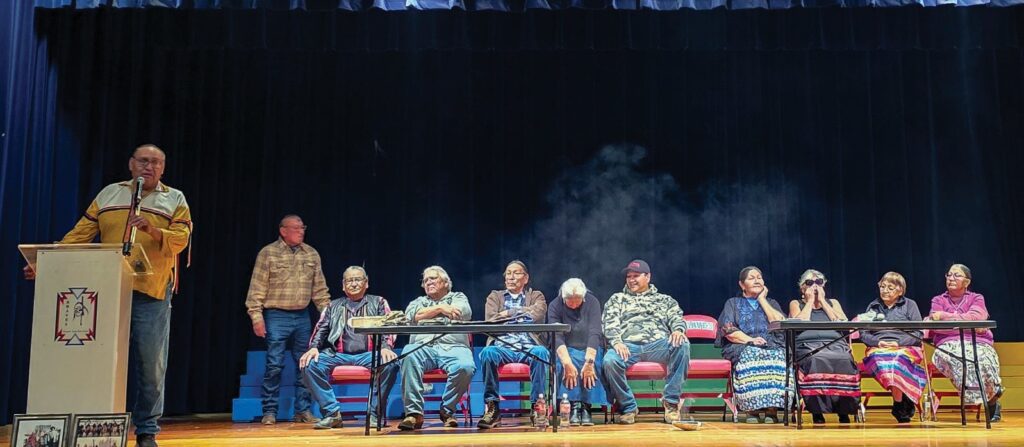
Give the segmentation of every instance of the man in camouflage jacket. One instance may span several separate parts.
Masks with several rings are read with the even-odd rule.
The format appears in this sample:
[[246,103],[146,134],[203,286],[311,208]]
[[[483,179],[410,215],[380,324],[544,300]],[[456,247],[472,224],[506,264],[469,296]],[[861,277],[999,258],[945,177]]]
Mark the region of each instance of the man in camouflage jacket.
[[662,365],[667,371],[662,401],[665,411],[664,422],[670,423],[678,419],[680,395],[686,375],[690,353],[690,346],[685,334],[685,324],[682,318],[683,313],[675,299],[668,295],[659,293],[656,287],[650,283],[651,274],[649,265],[645,261],[637,259],[630,262],[622,271],[626,278],[626,283],[622,292],[614,294],[605,305],[602,317],[604,334],[612,348],[605,353],[603,367],[610,396],[617,400],[620,424],[634,424],[638,409],[636,400],[626,378],[626,369],[638,362],[654,362]]

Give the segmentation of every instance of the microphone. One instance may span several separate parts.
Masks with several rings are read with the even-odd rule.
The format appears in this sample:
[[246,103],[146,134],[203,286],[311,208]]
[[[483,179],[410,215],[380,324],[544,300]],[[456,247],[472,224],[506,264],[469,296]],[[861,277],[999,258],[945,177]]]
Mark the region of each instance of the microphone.
[[[134,191],[128,216],[129,222],[135,216],[139,216],[141,209],[141,205],[143,186],[145,181],[144,177],[140,176],[133,180],[134,186]],[[123,240],[123,245],[122,252],[123,256],[129,256],[136,238],[137,228],[126,223],[126,231]]]

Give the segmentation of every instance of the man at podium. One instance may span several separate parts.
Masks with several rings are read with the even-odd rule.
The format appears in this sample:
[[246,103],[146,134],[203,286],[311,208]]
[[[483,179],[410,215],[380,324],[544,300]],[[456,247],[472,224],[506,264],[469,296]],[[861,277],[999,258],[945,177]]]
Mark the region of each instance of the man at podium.
[[[59,243],[64,244],[91,243],[98,235],[101,243],[121,244],[127,229],[136,228],[135,243],[141,245],[149,257],[153,274],[135,277],[132,300],[129,363],[136,394],[129,397],[129,402],[134,401],[134,406],[130,409],[136,429],[137,445],[141,447],[156,446],[155,437],[160,430],[158,420],[163,411],[172,294],[177,290],[178,256],[189,244],[192,227],[190,211],[183,193],[160,182],[165,169],[166,155],[160,148],[151,144],[145,144],[136,148],[127,163],[133,179],[143,178],[139,215],[131,215],[135,181],[124,181],[108,185],[99,192],[74,227]],[[34,279],[34,272],[27,266],[25,272],[26,279]]]

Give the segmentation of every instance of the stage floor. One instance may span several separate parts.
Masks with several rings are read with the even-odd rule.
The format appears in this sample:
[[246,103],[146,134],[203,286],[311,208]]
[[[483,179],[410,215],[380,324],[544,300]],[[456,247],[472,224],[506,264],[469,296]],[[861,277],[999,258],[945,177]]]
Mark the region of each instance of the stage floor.
[[[952,446],[1019,446],[1024,444],[1024,412],[1003,412],[1004,419],[988,430],[969,413],[968,426],[961,426],[957,412],[942,412],[939,421],[897,425],[886,411],[873,411],[868,414],[868,423],[838,424],[832,414],[825,426],[812,426],[808,417],[803,430],[798,431],[792,426],[716,422],[710,414],[699,418],[705,422],[702,431],[686,432],[656,422],[658,415],[642,416],[634,426],[601,425],[585,428],[574,427],[558,433],[538,432],[525,426],[515,425],[484,431],[468,428],[443,429],[436,419],[428,419],[424,429],[413,433],[401,432],[394,428],[398,421],[391,421],[392,427],[364,438],[361,426],[354,421],[345,428],[332,430],[313,430],[309,424],[281,423],[270,428],[257,424],[240,424],[228,422],[229,415],[210,415],[172,419],[162,423],[164,430],[157,440],[162,447],[187,446],[334,446],[345,445],[374,446],[500,446],[519,445],[542,446],[585,446],[612,445],[648,447],[694,443],[719,446],[889,446],[896,445],[937,447]],[[527,419],[506,418],[505,423],[518,424]],[[0,445],[8,446],[9,427]]]

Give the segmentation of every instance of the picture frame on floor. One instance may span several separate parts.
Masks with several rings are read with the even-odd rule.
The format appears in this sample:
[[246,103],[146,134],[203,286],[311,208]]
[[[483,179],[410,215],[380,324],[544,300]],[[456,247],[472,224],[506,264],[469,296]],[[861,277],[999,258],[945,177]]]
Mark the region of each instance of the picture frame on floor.
[[68,447],[127,447],[127,436],[130,426],[130,413],[102,413],[100,414],[76,414],[71,425],[72,430]]
[[15,414],[13,420],[11,432],[11,447],[65,447],[66,443],[69,438],[69,429],[71,425],[71,414]]

